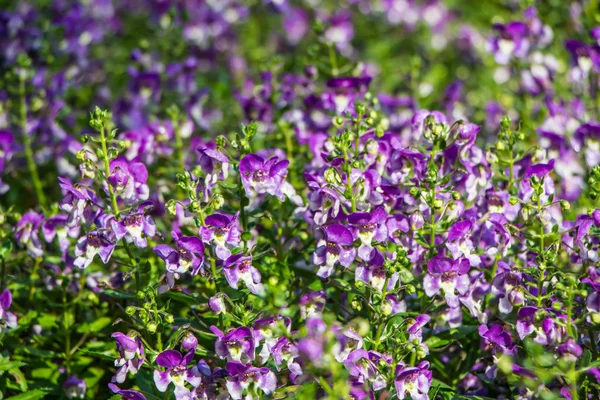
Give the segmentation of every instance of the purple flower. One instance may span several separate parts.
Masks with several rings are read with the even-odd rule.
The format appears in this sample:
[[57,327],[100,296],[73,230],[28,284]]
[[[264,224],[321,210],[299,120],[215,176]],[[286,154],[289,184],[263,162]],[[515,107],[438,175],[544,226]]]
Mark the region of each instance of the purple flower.
[[259,398],[258,391],[259,389],[267,395],[269,395],[274,392],[277,386],[277,379],[275,374],[267,368],[257,368],[250,365],[245,365],[239,362],[227,362],[226,368],[230,375],[227,380],[226,385],[230,396],[235,400],[244,398],[244,393],[247,393],[246,398]]
[[469,261],[465,258],[454,260],[440,256],[436,256],[428,262],[428,272],[425,276],[423,282],[423,287],[427,296],[431,297],[438,293],[443,288],[445,298],[449,307],[454,308],[459,307],[459,300],[457,294],[463,295],[468,291],[470,282],[469,277],[467,273],[470,267]]
[[494,56],[497,63],[503,65],[508,64],[512,57],[523,58],[527,55],[530,47],[530,41],[528,37],[529,31],[527,26],[524,22],[518,21],[514,21],[506,24],[495,24],[493,29],[497,32],[497,36],[492,37],[489,42],[489,50]]
[[327,278],[332,274],[335,264],[339,262],[342,265],[347,268],[352,264],[356,256],[356,249],[352,247],[354,240],[351,230],[340,224],[333,225],[329,225],[324,228],[325,234],[325,239],[320,240],[313,256],[313,262],[320,268],[316,275],[322,278]]
[[229,257],[223,262],[223,272],[229,285],[234,289],[238,289],[239,281],[242,280],[250,291],[255,294],[260,294],[264,292],[264,287],[261,283],[261,276],[258,270],[252,266],[252,257],[241,254],[237,254]]
[[[398,273],[393,273],[388,279],[387,275],[387,271],[384,265],[385,260],[382,254],[377,249],[373,249],[371,252],[370,258],[368,262],[359,264],[356,268],[355,273],[355,281],[361,281],[369,285],[381,294],[384,290],[389,291],[394,288],[399,279]],[[387,279],[387,287],[383,287],[386,283],[386,277]]]
[[95,194],[89,187],[82,184],[76,184],[74,185],[65,179],[59,177],[59,185],[64,193],[64,197],[59,204],[59,208],[68,214],[67,226],[71,227],[79,225],[92,217],[92,210],[87,206],[91,203],[95,203]]
[[492,293],[498,297],[498,308],[501,313],[506,314],[510,313],[513,309],[513,306],[518,306],[523,305],[525,301],[522,283],[522,273],[512,271],[503,261],[499,261],[498,264],[500,271],[493,279],[492,284]]
[[325,307],[326,301],[326,295],[324,289],[319,291],[309,291],[300,298],[299,303],[300,312],[302,319],[306,319],[315,316],[319,316],[323,311]]
[[285,180],[287,175],[288,160],[280,160],[276,157],[272,157],[267,160],[255,154],[248,154],[243,157],[239,164],[239,169],[243,185],[246,193],[250,198],[254,198],[258,195],[267,194],[277,197],[280,201],[284,201],[286,196],[294,203],[298,205],[302,204],[301,200],[290,183]]
[[57,236],[60,250],[64,253],[68,250],[70,243],[69,237],[72,238],[78,238],[80,231],[80,227],[76,226],[70,227],[67,225],[68,221],[68,217],[64,215],[57,215],[59,216],[52,217],[45,221],[42,226],[42,232],[46,242],[51,243]]
[[65,382],[63,385],[63,389],[65,394],[65,397],[69,399],[82,399],[85,397],[87,386],[85,382],[74,375],[71,375]]
[[372,241],[383,242],[386,240],[387,234],[387,228],[385,224],[387,216],[384,208],[381,206],[375,209],[373,213],[361,212],[356,212],[349,215],[348,220],[354,229],[358,237],[362,243],[358,250],[359,257],[366,261],[369,259],[372,248]]
[[106,231],[98,230],[87,233],[76,242],[75,253],[76,258],[72,263],[79,268],[83,269],[90,265],[96,255],[98,254],[105,265],[108,262],[115,248],[116,243],[108,237]]
[[379,370],[379,362],[382,361],[389,364],[392,360],[385,357],[381,354],[374,351],[367,351],[362,349],[358,349],[351,352],[344,362],[345,367],[348,369],[350,377],[352,378],[353,383],[360,384],[369,383],[375,392],[385,388],[386,384],[385,376]]
[[140,338],[126,335],[120,332],[115,332],[110,336],[115,339],[117,348],[120,354],[119,358],[115,360],[114,364],[117,369],[116,375],[112,379],[113,382],[122,383],[124,382],[129,371],[133,375],[137,374],[145,359],[144,349]]
[[[156,226],[151,216],[147,215],[147,210],[146,209],[149,205],[148,203],[144,203],[139,207],[137,212],[133,212],[123,216],[121,220],[111,219],[110,224],[118,241],[125,238],[128,243],[133,242],[137,247],[142,248],[147,247],[147,241],[146,237],[153,237],[156,233]],[[145,237],[142,236],[143,233]]]
[[121,157],[110,162],[110,175],[107,180],[117,195],[127,204],[132,204],[138,201],[144,201],[148,199],[149,195],[149,189],[146,183],[148,178],[148,171],[145,165],[139,162],[128,162],[125,158]]
[[419,347],[424,355],[422,356],[429,354],[429,349],[427,345],[423,341],[422,330],[423,326],[429,322],[431,318],[426,314],[421,314],[416,317],[408,323],[407,331],[409,334],[408,340],[414,345]]
[[198,340],[192,333],[188,333],[184,338],[182,341],[182,346],[183,350],[188,351],[195,351],[198,345]]
[[225,302],[222,294],[218,293],[210,298],[208,302],[209,307],[213,313],[217,315],[225,313],[227,311]]
[[119,395],[123,398],[121,399],[130,400],[146,400],[145,396],[139,392],[134,390],[121,389],[113,383],[109,383],[108,385],[110,390],[114,393]]
[[250,362],[254,360],[255,356],[255,341],[251,330],[246,327],[240,327],[232,330],[225,334],[213,325],[210,329],[217,337],[215,344],[215,351],[217,355],[224,359],[242,362]]
[[432,379],[432,373],[429,369],[429,363],[424,361],[415,367],[400,362],[396,367],[395,374],[396,374],[395,381],[396,394],[400,400],[404,399],[408,396],[413,400],[429,400],[428,394]]
[[172,235],[176,245],[176,250],[165,244],[158,245],[153,248],[157,255],[166,262],[166,269],[168,273],[177,275],[189,272],[194,275],[204,271],[202,266],[204,261],[204,245],[198,237],[179,236],[173,230]]
[[476,267],[480,265],[481,259],[478,255],[474,254],[475,250],[475,247],[471,238],[474,226],[473,222],[466,220],[464,221],[457,222],[448,230],[448,238],[446,242],[446,246],[451,253],[454,259],[462,257],[466,257],[472,266]]
[[159,354],[154,362],[165,369],[164,371],[158,370],[154,370],[154,382],[157,388],[161,392],[165,392],[170,384],[173,383],[175,387],[174,393],[177,399],[192,399],[192,391],[184,385],[188,383],[195,388],[199,386],[201,382],[201,375],[196,366],[189,369],[186,367],[192,360],[195,352],[191,351],[184,356],[178,351],[174,350],[166,350]]
[[493,325],[490,329],[485,325],[479,325],[478,332],[483,341],[483,346],[490,349],[494,355],[500,353],[504,354],[505,353],[510,355],[515,353],[516,349],[516,345],[513,345],[512,339],[509,333],[505,331],[501,325]]
[[0,295],[0,333],[4,331],[6,327],[11,328],[17,327],[17,317],[13,313],[7,310],[11,307],[12,301],[12,295],[9,289],[5,289]]
[[224,369],[217,367],[212,371],[205,360],[200,360],[196,366],[201,376],[201,383],[197,387],[193,395],[198,396],[193,399],[199,398],[204,400],[213,399],[229,398],[229,395],[225,393],[218,395],[218,394],[221,389],[224,393],[222,382],[229,373]]
[[39,229],[44,219],[44,216],[33,211],[29,211],[24,214],[18,222],[15,228],[15,238],[21,246],[27,249],[28,254],[32,257],[41,257],[43,254],[42,243],[38,235]]
[[200,228],[200,234],[204,243],[210,244],[213,243],[215,248],[215,252],[218,258],[223,260],[228,258],[231,254],[229,247],[238,247],[240,243],[241,233],[239,226],[238,215],[237,213],[232,216],[226,214],[216,213],[205,218],[205,225]]
[[[566,335],[566,317],[559,317],[562,321],[560,325],[549,316],[544,316],[544,311],[540,310],[533,306],[525,306],[520,309],[517,315],[518,319],[516,323],[516,329],[521,340],[535,332],[534,342],[543,345],[553,345],[561,342]],[[541,321],[541,325],[536,321]]]
[[284,363],[286,367],[287,367],[291,374],[291,379],[293,380],[303,374],[301,366],[297,361],[298,355],[298,348],[286,337],[280,337],[271,348],[271,353],[278,371]]
[[558,346],[557,350],[559,355],[567,361],[571,363],[576,363],[578,359],[582,356],[583,352],[582,348],[572,339],[570,337],[566,342]]

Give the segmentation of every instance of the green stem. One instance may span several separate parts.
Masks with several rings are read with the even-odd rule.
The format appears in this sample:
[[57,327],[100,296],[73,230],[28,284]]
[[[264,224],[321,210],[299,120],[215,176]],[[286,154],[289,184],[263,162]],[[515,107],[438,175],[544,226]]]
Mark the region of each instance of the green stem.
[[[542,294],[545,275],[543,270],[539,270],[540,273],[538,279],[538,285],[537,304],[538,308],[541,307],[542,301]],[[540,226],[539,237],[540,241],[539,248],[539,256],[543,258],[544,249],[544,245],[545,233],[543,224],[541,222],[541,217],[540,220]],[[541,200],[539,194],[538,196],[537,205],[538,215],[540,215],[541,209]]]
[[22,136],[24,151],[29,172],[35,191],[38,203],[42,208],[45,207],[46,201],[42,185],[39,176],[33,154],[32,147],[31,138],[28,131],[27,124],[27,109],[26,100],[25,77],[19,74],[19,123]]
[[357,211],[356,202],[353,191],[351,181],[351,166],[350,166],[348,154],[346,149],[344,147],[344,155],[346,174],[346,183],[347,191],[350,196],[351,203],[352,207],[352,211],[355,212]]
[[[110,176],[110,166],[108,152],[105,129],[103,125],[100,130],[102,151],[103,151],[103,158],[105,170],[105,180]],[[120,215],[120,211],[118,205],[116,195],[112,186],[110,183],[107,183],[112,204],[113,210],[117,219],[119,219]]]
[[335,78],[337,76],[339,72],[338,71],[337,59],[334,46],[333,44],[328,44],[329,55],[330,61],[332,68],[332,74]]
[[185,161],[183,155],[183,141],[181,136],[180,127],[180,122],[175,122],[174,130],[175,140],[175,152],[176,158],[179,164],[179,170],[184,172],[185,168]]

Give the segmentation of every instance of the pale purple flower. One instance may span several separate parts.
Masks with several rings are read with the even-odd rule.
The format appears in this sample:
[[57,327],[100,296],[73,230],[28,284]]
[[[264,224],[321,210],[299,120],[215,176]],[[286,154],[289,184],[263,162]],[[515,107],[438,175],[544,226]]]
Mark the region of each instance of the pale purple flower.
[[276,156],[266,160],[260,156],[255,154],[248,154],[243,157],[239,164],[239,169],[242,181],[246,194],[250,198],[254,198],[258,195],[267,194],[277,197],[280,201],[284,201],[287,196],[294,204],[301,205],[302,201],[286,178],[288,172],[287,168],[289,164],[289,160],[279,160]]
[[39,229],[44,219],[44,216],[33,211],[29,211],[21,217],[14,229],[15,231],[14,235],[19,245],[27,249],[28,254],[32,257],[40,257],[44,254],[41,241],[39,238]]
[[64,382],[63,387],[64,393],[66,398],[71,399],[81,399],[85,398],[86,393],[87,389],[87,386],[85,382],[74,375],[72,375]]
[[324,290],[317,291],[309,291],[302,296],[299,301],[300,314],[302,319],[306,319],[315,316],[319,316],[323,311],[325,307],[326,301],[326,295]]
[[374,351],[368,351],[361,349],[357,349],[350,353],[344,362],[345,367],[348,371],[353,383],[362,384],[367,383],[372,387],[374,391],[378,391],[386,387],[386,379],[379,369],[379,362],[382,361],[389,364],[392,359]]
[[492,293],[498,297],[498,308],[501,313],[506,314],[510,313],[513,309],[513,306],[518,306],[523,305],[525,301],[522,275],[520,272],[511,270],[503,261],[498,261],[498,265],[499,273],[493,278],[492,285]]
[[108,262],[116,246],[115,241],[110,238],[104,230],[96,230],[88,233],[80,238],[77,242],[75,249],[75,255],[76,257],[72,264],[82,269],[88,267],[91,263],[97,254],[105,265]]
[[138,207],[138,210],[122,216],[121,221],[113,218],[110,219],[110,224],[117,240],[119,241],[124,238],[128,243],[133,242],[137,247],[142,248],[147,247],[147,241],[146,237],[153,237],[156,233],[156,225],[152,217],[148,213],[147,208],[151,207],[151,203],[144,203]]
[[400,362],[396,367],[395,374],[395,382],[396,394],[400,400],[410,397],[413,400],[429,400],[428,394],[432,379],[432,373],[429,369],[429,364],[427,361],[423,361],[415,367]]
[[177,399],[192,399],[192,391],[185,385],[188,383],[195,388],[201,384],[201,375],[196,366],[188,369],[187,365],[191,362],[194,356],[194,352],[190,351],[184,357],[179,351],[173,350],[166,350],[159,354],[155,361],[159,366],[165,368],[165,370],[154,370],[153,376],[156,387],[160,392],[165,392],[172,382],[175,387],[174,393]]
[[172,235],[176,245],[176,250],[167,245],[163,244],[154,247],[153,249],[158,256],[166,262],[166,269],[168,273],[177,275],[189,272],[193,275],[203,272],[204,252],[204,245],[199,238],[192,236],[179,236],[173,230]]
[[275,374],[267,368],[258,368],[233,361],[226,364],[226,368],[230,375],[227,379],[226,386],[231,397],[235,400],[244,398],[244,393],[246,393],[246,398],[259,398],[258,389],[268,395],[274,392],[277,386],[277,379]]
[[385,224],[387,216],[384,207],[380,206],[375,209],[372,213],[362,212],[356,212],[349,215],[348,220],[361,242],[361,245],[358,250],[358,256],[366,262],[369,258],[373,248],[372,244],[373,240],[380,242],[384,242],[387,236],[387,228]]
[[515,353],[517,347],[513,343],[512,339],[509,332],[505,331],[501,325],[496,324],[489,328],[487,325],[479,325],[478,332],[482,340],[483,347],[491,350],[493,355],[500,354],[507,354],[511,355]]
[[115,332],[110,336],[115,339],[117,348],[121,356],[115,360],[114,364],[117,369],[116,375],[112,379],[113,382],[122,383],[126,380],[128,372],[135,376],[141,367],[145,359],[144,349],[140,338],[127,335],[120,332]]
[[17,319],[16,315],[7,310],[12,306],[12,295],[9,289],[5,289],[0,295],[0,334],[8,328],[17,328]]
[[335,265],[338,263],[347,268],[352,264],[356,256],[356,249],[352,247],[354,240],[352,233],[348,228],[340,224],[329,225],[324,228],[325,234],[325,238],[319,241],[317,248],[313,256],[313,262],[320,268],[316,275],[322,278],[328,278],[332,273]]
[[264,292],[264,287],[261,282],[261,276],[259,272],[252,264],[252,256],[245,256],[242,254],[237,254],[229,257],[224,261],[222,270],[230,287],[238,290],[240,279],[253,294],[260,294]]
[[120,395],[122,399],[127,400],[146,400],[146,397],[141,393],[135,390],[125,389],[121,389],[113,383],[109,383],[108,385],[110,390],[114,393]]
[[226,214],[216,213],[205,218],[205,225],[200,228],[200,234],[204,243],[210,244],[214,244],[215,252],[218,258],[224,260],[228,258],[231,254],[230,248],[234,248],[240,245],[241,232],[239,227],[238,214],[231,216]]
[[431,297],[438,293],[442,289],[446,300],[449,307],[456,308],[460,305],[457,293],[462,296],[468,291],[470,281],[467,273],[470,269],[470,265],[468,259],[462,258],[454,260],[440,256],[436,256],[428,262],[428,272],[425,276],[423,282],[423,287],[427,296]]
[[240,327],[232,330],[225,334],[216,327],[212,325],[210,329],[217,337],[215,344],[215,352],[220,358],[230,360],[228,361],[250,362],[255,359],[255,341],[251,330],[246,327]]
[[132,204],[139,201],[144,201],[148,199],[149,195],[149,189],[146,183],[148,179],[148,171],[145,165],[140,162],[129,162],[126,158],[120,157],[110,162],[110,175],[107,180],[117,195],[127,204]]
[[472,266],[476,267],[480,265],[481,259],[475,252],[475,247],[471,238],[472,233],[473,235],[474,226],[473,222],[468,220],[466,220],[457,222],[451,226],[448,232],[448,238],[446,242],[446,246],[451,253],[454,259],[462,257],[466,257]]
[[59,248],[64,253],[68,250],[70,243],[69,238],[79,238],[80,228],[79,226],[68,227],[68,217],[64,215],[58,215],[47,220],[42,224],[42,232],[46,242],[50,243],[56,238],[58,238]]
[[208,302],[209,307],[213,313],[217,315],[225,313],[227,311],[225,302],[223,297],[225,296],[220,293],[218,293],[210,298]]
[[87,206],[95,202],[95,194],[91,188],[82,183],[71,184],[69,181],[63,178],[59,177],[59,185],[64,193],[64,196],[59,204],[59,208],[68,214],[67,226],[72,227],[77,226],[86,221],[92,218],[92,210]]

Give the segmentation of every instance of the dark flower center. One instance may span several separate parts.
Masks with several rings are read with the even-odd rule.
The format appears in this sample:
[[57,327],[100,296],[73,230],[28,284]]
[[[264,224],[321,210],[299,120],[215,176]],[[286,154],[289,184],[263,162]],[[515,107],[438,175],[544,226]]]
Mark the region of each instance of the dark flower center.
[[142,216],[138,214],[134,215],[129,215],[124,218],[123,223],[126,227],[127,226],[141,225],[142,220]]
[[269,175],[267,171],[262,170],[258,170],[253,173],[253,180],[256,182],[261,182],[266,181]]
[[243,273],[248,272],[251,266],[251,261],[247,260],[246,260],[242,262],[241,261],[239,268],[241,273]]
[[455,271],[450,271],[442,273],[441,278],[442,281],[444,282],[448,282],[454,280],[457,274]]
[[362,233],[369,233],[374,231],[375,229],[375,224],[367,223],[369,224],[363,224],[359,225],[359,232]]
[[332,242],[327,242],[327,252],[336,256],[340,254],[341,250],[339,246],[336,243]]
[[230,228],[228,227],[219,227],[215,229],[214,234],[215,236],[220,237],[224,236],[229,233]]
[[187,369],[185,366],[176,366],[172,368],[170,372],[169,371],[170,376],[175,377],[183,375]]
[[193,256],[190,252],[185,249],[182,248],[178,250],[180,258],[185,261],[192,261],[193,257]]
[[102,246],[102,242],[100,238],[97,234],[93,233],[89,233],[87,236],[87,241],[90,246],[98,248]]

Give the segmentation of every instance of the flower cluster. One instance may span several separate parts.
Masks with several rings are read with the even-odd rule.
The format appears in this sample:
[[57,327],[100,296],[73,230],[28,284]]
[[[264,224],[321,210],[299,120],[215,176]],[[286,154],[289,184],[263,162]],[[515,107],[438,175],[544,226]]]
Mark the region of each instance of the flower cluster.
[[493,24],[471,4],[438,0],[209,1],[181,2],[64,0],[56,2],[20,1],[0,12],[0,68],[3,84],[0,90],[0,398],[96,398],[205,400],[283,398],[310,399],[600,399],[600,28],[594,2],[554,2],[546,7],[494,5]]

